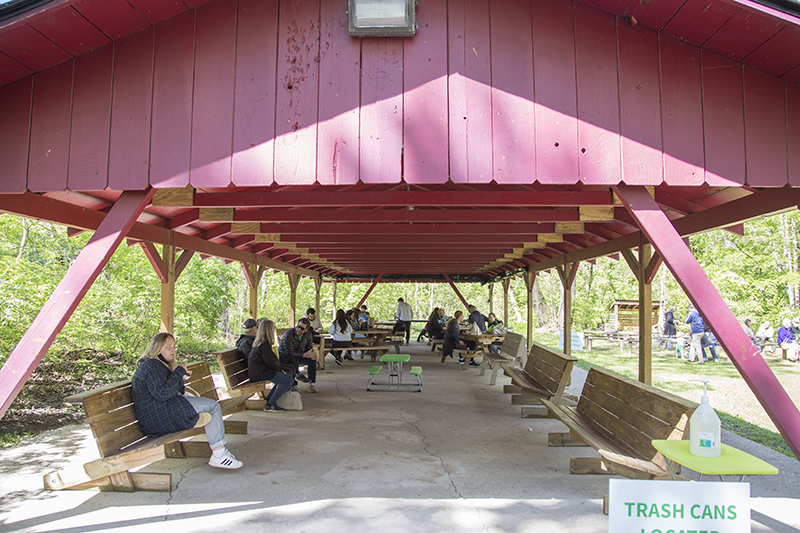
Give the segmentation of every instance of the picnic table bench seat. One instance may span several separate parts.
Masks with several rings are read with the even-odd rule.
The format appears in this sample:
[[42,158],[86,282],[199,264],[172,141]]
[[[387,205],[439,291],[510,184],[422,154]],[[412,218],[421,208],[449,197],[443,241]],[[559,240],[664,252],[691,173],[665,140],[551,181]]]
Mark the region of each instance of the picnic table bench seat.
[[[500,362],[505,374],[512,379],[512,386],[504,389],[509,392],[516,393],[512,397],[512,404],[524,406],[541,406],[543,400],[550,400],[557,404],[563,403],[565,389],[569,383],[576,359],[541,344],[533,342],[523,369],[512,362]],[[548,416],[546,412],[542,412],[541,408],[532,410],[522,407],[521,414],[523,418],[539,418]]]
[[228,394],[232,397],[242,397],[246,400],[245,404],[245,408],[251,410],[263,409],[263,407],[266,402],[262,399],[251,399],[253,396],[269,389],[271,382],[267,381],[251,382],[249,376],[248,368],[241,353],[235,348],[213,352],[219,365],[220,371],[224,379]]
[[[171,474],[134,472],[128,470],[147,465],[165,458],[210,457],[211,451],[207,442],[184,440],[205,432],[202,426],[158,437],[147,437],[140,428],[133,405],[131,380],[129,379],[64,398],[68,402],[81,402],[97,444],[101,458],[84,464],[82,468],[72,468],[45,474],[44,487],[51,490],[99,488],[104,491],[133,492],[137,490],[171,491]],[[218,400],[224,416],[243,410],[244,398],[219,399],[207,361],[188,364],[187,369],[192,372],[185,385],[204,397]],[[247,422],[225,420],[225,433],[247,433]]]
[[697,404],[651,386],[600,368],[592,368],[589,372],[576,407],[547,400],[542,401],[552,415],[568,427],[570,433],[550,433],[548,439],[549,446],[592,446],[599,454],[600,458],[571,458],[569,471],[574,474],[605,474],[612,473],[633,479],[672,479],[666,460],[651,444],[652,440],[683,439],[688,429],[689,418],[696,408]]
[[364,357],[364,353],[368,352],[373,362],[377,361],[380,357],[382,355],[389,352],[394,347],[396,350],[399,346],[395,344],[390,344],[372,345],[364,343],[362,344],[357,344],[355,340],[351,346],[352,347],[344,348],[338,348],[337,351],[352,351],[350,352],[360,351],[362,360]]

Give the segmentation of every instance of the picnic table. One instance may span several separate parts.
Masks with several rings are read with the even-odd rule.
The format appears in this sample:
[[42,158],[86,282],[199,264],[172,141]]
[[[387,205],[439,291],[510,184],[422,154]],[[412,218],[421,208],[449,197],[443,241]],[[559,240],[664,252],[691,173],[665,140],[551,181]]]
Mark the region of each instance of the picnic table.
[[[405,384],[402,382],[403,370],[403,364],[409,362],[412,357],[408,354],[387,354],[381,356],[380,361],[388,364],[388,378],[386,383],[376,383],[375,378],[379,373],[382,367],[378,365],[368,369],[368,374],[367,391],[381,390],[384,391],[392,391],[411,390],[415,392],[420,392],[422,388],[421,375],[422,368],[417,366],[412,367],[410,374],[417,378],[417,383]],[[380,387],[376,389],[372,387]]]
[[499,335],[488,333],[482,333],[479,335],[475,335],[467,333],[462,333],[461,336],[463,341],[472,341],[476,343],[476,349],[484,352],[488,351],[488,347],[494,343],[502,343],[505,339],[505,335]]

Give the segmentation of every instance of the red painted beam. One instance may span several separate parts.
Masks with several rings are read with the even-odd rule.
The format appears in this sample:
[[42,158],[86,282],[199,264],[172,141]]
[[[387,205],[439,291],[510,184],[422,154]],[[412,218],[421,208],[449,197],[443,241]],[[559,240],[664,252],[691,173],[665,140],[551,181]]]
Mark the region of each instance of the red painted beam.
[[192,206],[197,207],[319,207],[346,206],[350,207],[421,206],[430,206],[437,207],[441,205],[490,207],[613,206],[613,198],[610,192],[532,191],[386,191],[377,192],[369,191],[352,192],[348,191],[326,192],[309,191],[305,192],[249,192],[195,193]]
[[304,209],[274,208],[261,210],[235,210],[231,222],[296,223],[387,223],[450,223],[462,221],[468,222],[478,215],[482,221],[494,223],[535,223],[580,222],[579,211],[575,209],[543,209],[539,208],[527,209],[436,209],[432,208],[411,210],[405,209]]
[[796,456],[800,459],[800,412],[755,347],[732,312],[700,266],[683,240],[680,233],[654,201],[645,188],[621,185],[614,187],[616,193],[659,254],[685,292],[700,311],[748,385],[754,393]]
[[334,235],[365,234],[396,235],[400,234],[417,235],[431,235],[440,234],[452,237],[453,233],[479,235],[509,234],[528,235],[545,233],[550,234],[555,232],[555,227],[553,223],[519,223],[497,224],[488,222],[481,216],[480,221],[476,222],[456,220],[457,224],[449,223],[422,223],[408,224],[404,223],[392,224],[374,223],[370,224],[352,223],[331,223],[317,224],[313,223],[299,224],[261,224],[261,234],[279,234],[287,240],[291,240],[293,235],[300,234]]
[[4,414],[36,367],[83,297],[153,196],[155,190],[150,189],[143,191],[127,191],[123,193],[97,228],[94,234],[69,268],[66,274],[0,370],[0,418]]
[[447,282],[452,288],[461,302],[462,302],[465,307],[465,308],[469,305],[466,300],[457,288],[455,284],[451,279],[448,274],[443,274],[444,277]]
[[374,279],[371,285],[360,300],[355,307],[359,309],[366,300],[370,294],[374,289],[383,277],[383,272]]

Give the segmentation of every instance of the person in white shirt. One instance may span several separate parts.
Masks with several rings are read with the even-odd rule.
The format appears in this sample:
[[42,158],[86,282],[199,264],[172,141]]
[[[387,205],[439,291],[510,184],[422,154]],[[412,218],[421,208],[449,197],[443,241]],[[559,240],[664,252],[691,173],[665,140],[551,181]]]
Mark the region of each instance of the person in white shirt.
[[[336,318],[330,327],[328,331],[332,336],[332,352],[337,364],[341,365],[343,361],[343,357],[339,352],[338,348],[349,348],[352,344],[352,337],[353,331],[352,326],[347,319],[346,314],[342,309],[337,310]],[[352,360],[352,355],[347,358]]]
[[392,333],[394,334],[405,329],[406,344],[409,344],[410,340],[410,333],[411,321],[413,318],[413,311],[409,303],[404,302],[403,298],[398,298],[398,306],[395,315],[397,322],[393,328]]

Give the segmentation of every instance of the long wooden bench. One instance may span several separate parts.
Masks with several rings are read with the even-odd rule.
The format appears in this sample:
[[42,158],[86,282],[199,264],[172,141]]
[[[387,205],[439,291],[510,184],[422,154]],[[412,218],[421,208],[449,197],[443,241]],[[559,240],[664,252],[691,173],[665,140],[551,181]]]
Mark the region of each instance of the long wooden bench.
[[672,478],[665,459],[650,443],[655,439],[683,439],[688,429],[689,418],[696,408],[697,404],[640,382],[603,369],[593,368],[589,372],[576,407],[543,400],[549,412],[569,428],[569,433],[549,433],[549,446],[566,446],[589,445],[599,452],[600,458],[571,458],[569,471],[574,474],[604,474],[612,473],[634,479]]
[[497,375],[502,363],[512,361],[517,361],[521,362],[525,359],[527,352],[527,339],[519,334],[511,332],[507,332],[498,353],[490,351],[485,353],[481,363],[480,375],[484,376],[487,366],[491,366],[492,370],[490,381],[490,385],[496,385]]
[[389,352],[394,346],[397,350],[397,346],[390,344],[377,345],[361,344],[354,343],[350,348],[339,348],[338,351],[349,351],[351,352],[360,351],[362,360],[365,352],[369,353],[372,362],[376,361],[383,355]]
[[[511,404],[525,406],[541,406],[543,400],[549,400],[555,403],[562,403],[564,392],[570,380],[574,364],[576,359],[543,345],[533,342],[523,369],[510,362],[504,362],[500,363],[506,375],[510,377],[513,385],[505,387],[503,391],[513,393]],[[528,411],[522,406],[521,415],[525,418],[539,418],[547,416],[546,412],[541,408]]]
[[269,381],[251,382],[249,376],[247,366],[242,355],[236,348],[232,348],[215,352],[213,352],[219,365],[220,371],[224,379],[228,394],[232,397],[242,397],[246,399],[245,408],[253,410],[263,409],[265,402],[263,399],[250,399],[255,395],[267,390],[271,382]]
[[[101,458],[85,464],[82,468],[69,469],[50,473],[44,476],[44,488],[52,490],[97,488],[110,491],[131,492],[138,490],[171,492],[171,474],[132,472],[128,471],[166,458],[211,457],[211,451],[206,441],[185,441],[191,437],[204,433],[203,426],[154,438],[145,436],[138,423],[132,400],[131,380],[126,380],[65,398],[67,402],[81,402],[96,441]],[[185,384],[201,396],[218,400],[224,416],[242,410],[244,398],[233,398],[220,401],[206,361],[186,365],[192,374]],[[233,421],[225,420],[226,433],[247,433],[247,423],[243,421]]]

